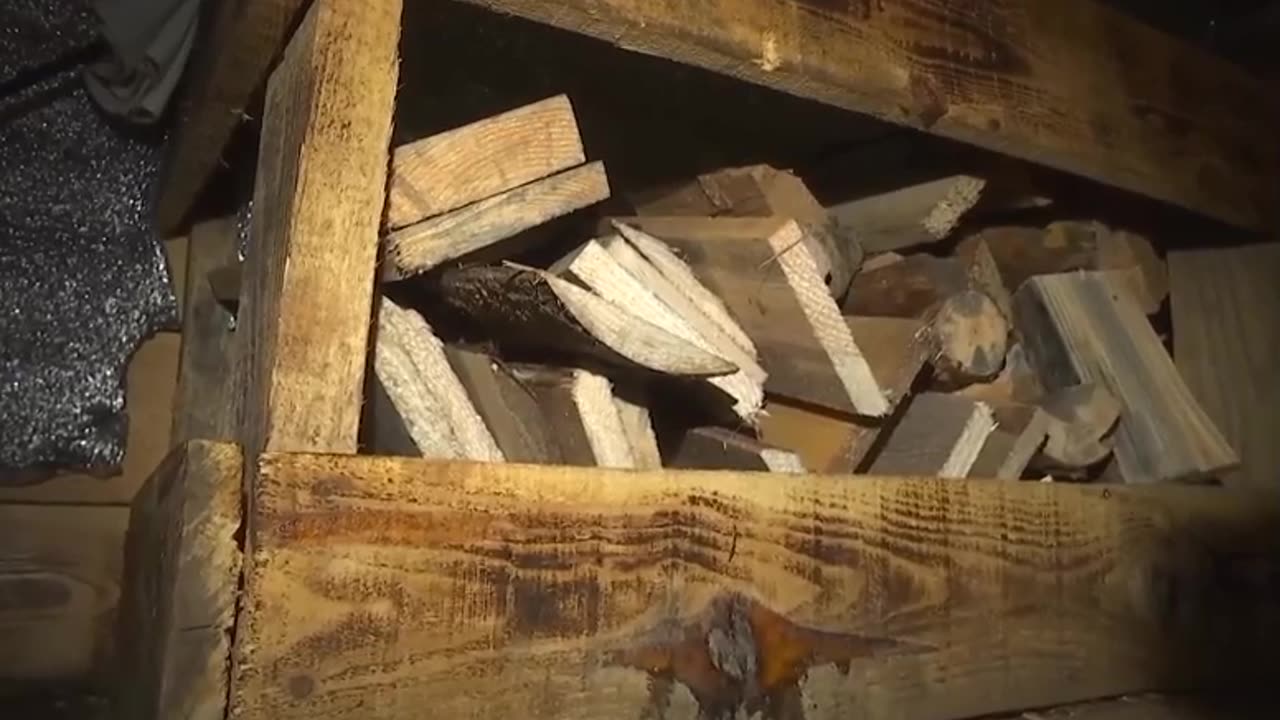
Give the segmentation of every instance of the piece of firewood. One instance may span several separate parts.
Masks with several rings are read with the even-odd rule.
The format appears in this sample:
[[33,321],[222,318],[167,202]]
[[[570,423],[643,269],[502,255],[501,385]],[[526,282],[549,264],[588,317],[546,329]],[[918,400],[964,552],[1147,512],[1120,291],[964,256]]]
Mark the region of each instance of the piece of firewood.
[[983,179],[966,175],[956,175],[834,205],[828,209],[840,227],[847,228],[868,253],[889,251],[936,242],[945,238],[953,231],[966,212],[976,205],[986,184]]
[[1039,402],[1048,419],[1047,439],[1036,465],[1037,471],[1078,475],[1110,457],[1113,449],[1109,438],[1119,421],[1122,409],[1117,399],[1102,386],[1095,382],[1061,389],[1047,395]]
[[880,265],[855,277],[843,307],[848,315],[920,318],[929,323],[934,355],[933,361],[938,374],[948,382],[962,385],[993,376],[1003,367],[1008,342],[1009,319],[988,291],[998,294],[1004,289],[989,273],[989,265],[973,266],[956,259],[917,254],[892,263]]
[[1113,229],[1097,222],[1059,221],[1045,228],[1012,226],[987,228],[962,239],[956,250],[957,256],[968,259],[974,257],[980,247],[984,247],[993,260],[1006,287],[1014,292],[1027,280],[1037,275],[1062,273],[1073,270],[1095,270],[1112,272],[1111,281],[1132,293],[1147,315],[1157,312],[1168,293],[1168,275],[1164,262],[1147,239],[1135,233]]
[[629,397],[615,389],[613,396],[623,433],[628,443],[635,468],[645,470],[655,470],[664,467],[649,408],[640,399]]
[[426,285],[436,300],[502,345],[521,350],[549,351],[597,360],[622,369],[640,368],[671,375],[703,377],[728,374],[737,370],[732,363],[675,336],[636,315],[572,283],[538,270],[510,266],[492,267],[447,268]]
[[387,191],[386,228],[395,230],[497,195],[581,164],[585,157],[574,112],[567,96],[559,95],[454,129],[400,146],[393,151]]
[[386,238],[382,272],[382,280],[398,280],[418,274],[511,237],[523,231],[605,199],[610,195],[603,163],[595,162],[556,174],[458,209],[391,232]]
[[757,347],[768,376],[765,387],[771,393],[851,413],[883,417],[890,409],[883,391],[817,271],[817,267],[803,239],[805,230],[795,221],[770,218],[702,218],[642,217],[622,221],[663,241],[680,253],[699,279],[720,298]]
[[922,393],[913,397],[898,423],[889,430],[889,437],[869,467],[869,473],[933,477],[962,478],[968,475],[995,424],[991,409],[986,404],[955,395],[936,393]]
[[[733,399],[735,414],[752,423],[763,402],[763,386],[765,373],[756,360],[731,341],[716,333],[717,329],[711,321],[700,313],[685,315],[661,299],[652,282],[661,287],[662,279],[656,270],[642,278],[643,271],[634,274],[616,258],[627,255],[626,242],[619,237],[607,237],[600,241],[590,240],[556,263],[550,271],[555,274],[573,278],[602,298],[643,318],[654,325],[708,353],[724,358],[740,369],[730,374],[709,378],[709,382]],[[636,253],[630,267],[639,270],[647,262]],[[666,296],[679,295],[678,291],[668,286]],[[612,245],[614,252],[605,249],[605,244]]]
[[1114,289],[1107,279],[1091,272],[1038,276],[1027,281],[1014,297],[1015,324],[1031,363],[1047,390],[1051,391],[1090,382],[1097,383],[1115,396],[1122,408],[1120,423],[1115,436],[1115,449],[1122,473],[1130,483],[1201,479],[1237,465],[1238,457],[1184,385],[1163,345],[1131,294]]
[[485,422],[507,462],[546,463],[558,464],[561,460],[558,446],[548,434],[545,421],[534,396],[498,359],[487,354],[447,344],[444,350],[450,364],[467,392],[476,410]]
[[637,468],[638,464],[630,437],[609,380],[598,374],[582,369],[563,369],[537,366],[517,365],[512,368],[514,375],[537,399],[550,434],[558,444],[563,461],[568,465],[622,468]]
[[799,457],[793,452],[767,445],[747,436],[722,427],[701,427],[687,430],[666,462],[669,467],[688,469],[707,469],[748,470],[787,473],[804,473],[805,468]]
[[1027,405],[1011,404],[991,406],[997,426],[988,437],[969,472],[968,477],[1019,480],[1037,452],[1045,445],[1050,425],[1049,417],[1040,407]]
[[644,216],[688,216],[783,217],[792,219],[812,227],[805,238],[820,273],[824,277],[833,296],[842,296],[861,262],[862,249],[853,235],[839,236],[835,233],[836,225],[826,210],[809,191],[802,180],[794,174],[765,165],[737,167],[700,175],[696,179],[635,194],[630,197],[637,214]]
[[403,423],[404,430],[423,457],[499,461],[504,459],[492,435],[473,405],[465,389],[450,365],[441,342],[422,316],[383,297],[379,307],[374,352],[374,367],[378,382]]

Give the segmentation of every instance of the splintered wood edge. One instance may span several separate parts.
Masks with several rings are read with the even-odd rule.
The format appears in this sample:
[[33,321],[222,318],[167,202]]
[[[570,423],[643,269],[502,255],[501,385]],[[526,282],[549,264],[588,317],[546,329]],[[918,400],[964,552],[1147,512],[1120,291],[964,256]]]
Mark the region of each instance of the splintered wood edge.
[[789,221],[769,237],[768,242],[816,338],[830,360],[853,405],[860,414],[876,417],[887,415],[891,409],[889,401],[853,337],[848,325],[839,310],[802,239],[803,231],[797,223]]
[[582,288],[548,273],[536,271],[568,311],[591,335],[616,352],[641,366],[663,373],[682,376],[707,377],[727,374],[737,370],[734,365],[685,341]]
[[[689,320],[661,299],[652,288],[626,268],[597,240],[589,240],[553,266],[573,275],[598,296],[643,318],[660,328],[706,352],[721,358],[730,363],[734,363],[733,355],[742,356],[741,352],[720,353],[718,347],[697,330]],[[719,388],[734,400],[734,412],[749,422],[757,415],[763,404],[763,386],[735,364],[735,372],[708,379],[710,383]]]
[[612,226],[661,273],[689,298],[697,308],[708,317],[746,353],[752,357],[758,358],[759,354],[752,340],[731,315],[722,300],[702,284],[693,271],[668,245],[653,235],[614,219]]
[[375,371],[415,442],[423,452],[441,452],[447,446],[453,450],[443,456],[502,462],[504,458],[497,444],[448,361],[443,345],[423,318],[416,312],[401,307],[383,297],[378,314],[378,336],[375,348]]
[[632,469],[637,465],[618,407],[615,403],[611,382],[606,378],[586,370],[574,369],[570,392],[582,422],[582,426],[598,466],[611,468]]
[[[608,198],[610,191],[603,163],[593,162],[567,170],[391,232],[384,238],[384,255],[381,276],[384,281],[394,281],[420,274],[447,262],[496,244],[531,228]],[[508,212],[513,216],[503,222],[486,225],[480,221],[487,215]],[[483,231],[474,231],[478,225]]]
[[943,196],[924,218],[922,224],[927,233],[938,239],[943,239],[953,231],[963,216],[978,203],[986,184],[986,179],[963,175],[936,181],[946,184],[947,188]]
[[[581,164],[586,160],[575,115],[568,96],[561,94],[402,145],[393,150],[387,198],[387,230],[394,230],[496,195]],[[489,164],[487,175],[467,177],[466,187],[455,190],[449,198],[434,197],[416,186],[417,176],[424,171],[438,171],[444,163],[437,153],[459,155],[452,164]],[[500,149],[508,148],[513,134],[522,135],[527,123],[540,118],[537,141],[520,147],[521,159],[517,162],[498,166],[488,150],[460,152],[460,145],[486,142]],[[448,182],[456,184],[458,178],[449,178]],[[503,136],[495,142],[493,134]]]

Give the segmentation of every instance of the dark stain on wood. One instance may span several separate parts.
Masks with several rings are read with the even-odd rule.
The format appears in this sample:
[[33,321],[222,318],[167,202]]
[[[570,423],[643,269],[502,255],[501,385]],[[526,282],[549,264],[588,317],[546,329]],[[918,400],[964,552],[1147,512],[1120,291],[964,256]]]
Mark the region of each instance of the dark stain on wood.
[[757,714],[769,720],[798,720],[805,717],[799,686],[809,669],[830,664],[846,674],[855,659],[891,652],[929,652],[928,646],[893,639],[823,631],[798,625],[754,600],[737,593],[725,593],[714,599],[703,613],[691,619],[666,621],[635,641],[634,646],[606,653],[606,664],[636,668],[650,674],[651,716],[660,717],[669,700],[673,680],[685,686],[698,702],[700,719],[718,720]]

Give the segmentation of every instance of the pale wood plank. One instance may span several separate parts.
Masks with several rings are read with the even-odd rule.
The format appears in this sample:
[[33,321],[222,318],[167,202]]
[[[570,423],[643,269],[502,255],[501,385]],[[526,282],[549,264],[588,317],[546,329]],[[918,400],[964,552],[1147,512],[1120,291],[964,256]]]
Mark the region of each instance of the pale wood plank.
[[1280,505],[1268,498],[1197,487],[1140,488],[869,477],[795,477],[726,472],[648,472],[275,454],[263,457],[251,558],[235,652],[231,718],[415,718],[427,707],[442,717],[728,717],[737,710],[784,718],[781,708],[803,708],[806,718],[960,718],[1192,682],[1238,682],[1267,672],[1277,611],[1266,599],[1280,548]]
[[360,3],[318,0],[311,7],[268,83],[254,199],[255,214],[244,270],[239,332],[246,333],[247,386],[241,439],[247,450],[355,452],[373,299],[378,234],[385,198],[385,179],[397,74],[400,0],[376,0]]

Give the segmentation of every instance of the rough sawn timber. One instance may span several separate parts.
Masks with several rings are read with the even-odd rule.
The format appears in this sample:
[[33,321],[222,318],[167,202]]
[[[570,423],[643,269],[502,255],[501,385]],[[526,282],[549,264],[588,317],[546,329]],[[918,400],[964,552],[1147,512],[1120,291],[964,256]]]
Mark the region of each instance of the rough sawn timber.
[[741,472],[631,471],[340,456],[266,454],[258,462],[257,508],[233,661],[232,718],[409,720],[429,709],[437,717],[607,718],[849,718],[955,718],[1266,672],[1278,622],[1273,604],[1280,503],[1203,487],[1142,488],[871,477],[779,476]]
[[926,0],[707,0],[695,3],[656,3],[649,0],[466,0],[471,3],[599,38],[622,48],[660,56],[1039,163],[1180,206],[1247,228],[1263,228],[1274,213],[1266,201],[1277,189],[1277,105],[1263,85],[1236,68],[1093,1],[994,0],[977,4]]

